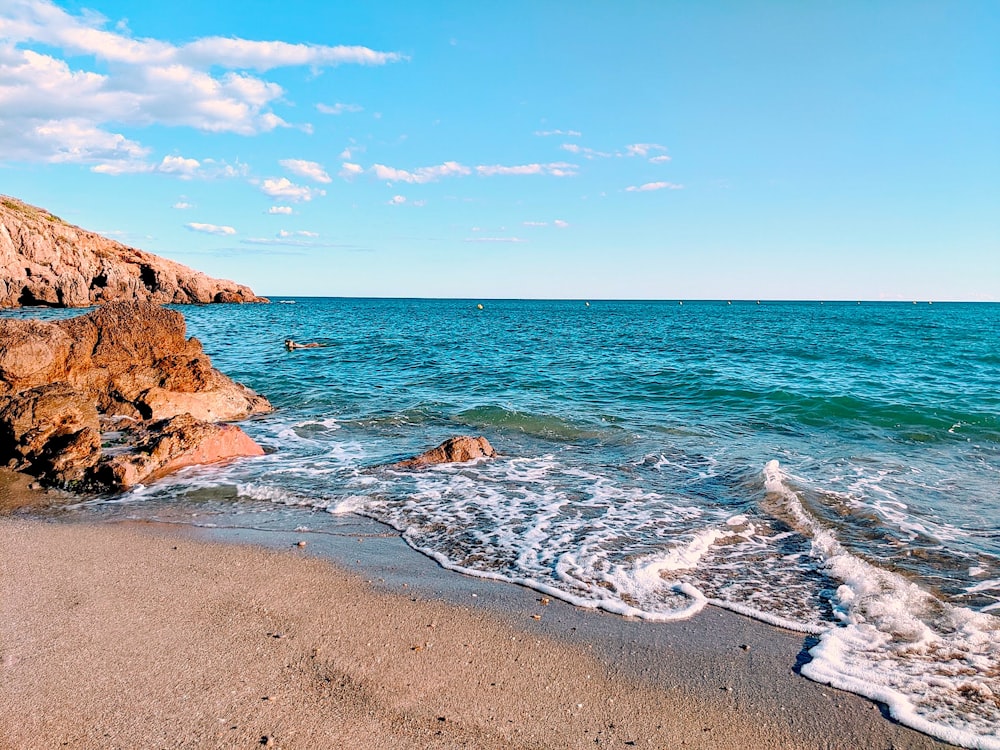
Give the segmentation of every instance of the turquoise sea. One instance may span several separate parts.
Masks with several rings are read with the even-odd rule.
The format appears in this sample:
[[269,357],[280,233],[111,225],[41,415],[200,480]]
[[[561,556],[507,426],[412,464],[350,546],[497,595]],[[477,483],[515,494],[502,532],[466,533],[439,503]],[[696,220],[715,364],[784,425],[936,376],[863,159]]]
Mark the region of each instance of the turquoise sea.
[[[86,513],[171,518],[187,513],[200,524],[232,511],[307,523],[315,509],[367,516],[397,529],[409,545],[453,570],[522,584],[582,606],[658,621],[691,617],[709,603],[800,632],[809,655],[802,675],[884,702],[897,721],[967,747],[1000,748],[1000,305],[947,303],[683,302],[306,299],[276,299],[271,305],[179,307],[218,368],[269,397],[276,413],[244,423],[245,429],[269,451],[265,458],[191,470],[155,486],[86,504]],[[405,473],[376,467],[422,451],[455,434],[485,434],[502,456],[495,461]],[[285,351],[284,338],[326,343],[322,349]]]

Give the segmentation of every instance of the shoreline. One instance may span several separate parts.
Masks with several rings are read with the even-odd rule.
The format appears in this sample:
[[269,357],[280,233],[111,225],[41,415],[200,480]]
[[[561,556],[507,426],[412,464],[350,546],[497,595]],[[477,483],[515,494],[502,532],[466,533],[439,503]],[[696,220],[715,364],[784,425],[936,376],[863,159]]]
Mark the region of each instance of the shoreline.
[[335,534],[192,527],[170,524],[57,522],[0,516],[0,584],[0,707],[0,746],[132,747],[139,746],[208,747],[254,746],[270,736],[277,747],[595,747],[947,748],[951,746],[890,721],[872,701],[812,682],[794,672],[804,637],[712,606],[681,623],[652,623],[574,607],[525,588],[450,572],[406,546],[399,535],[365,518]]

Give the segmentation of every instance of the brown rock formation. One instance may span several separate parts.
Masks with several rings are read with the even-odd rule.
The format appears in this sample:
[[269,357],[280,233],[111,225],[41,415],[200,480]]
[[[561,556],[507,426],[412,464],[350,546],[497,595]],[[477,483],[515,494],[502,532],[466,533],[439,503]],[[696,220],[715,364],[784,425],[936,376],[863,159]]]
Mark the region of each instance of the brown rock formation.
[[227,280],[214,279],[183,265],[119,243],[66,223],[46,211],[5,196],[0,196],[0,307],[15,307],[36,305],[56,307],[86,307],[114,300],[141,300],[160,303],[267,302],[247,287]]
[[60,484],[77,482],[83,479],[88,469],[97,463],[101,454],[101,436],[96,408],[85,396],[65,383],[52,383],[29,389],[6,401],[0,409],[0,448],[5,459],[12,459],[18,467],[34,467],[35,473],[47,475]]
[[[0,462],[30,473],[50,484],[126,487],[195,463],[212,462],[235,456],[260,455],[260,447],[236,427],[212,425],[208,422],[237,419],[271,410],[270,404],[262,397],[213,368],[196,338],[186,339],[183,315],[149,303],[114,301],[86,315],[51,323],[34,320],[0,320]],[[120,417],[126,421],[159,420],[156,425],[141,425],[126,432],[126,440],[102,457],[99,418]]]
[[126,449],[103,460],[93,473],[98,484],[125,489],[163,476],[189,466],[215,463],[237,457],[257,456],[264,455],[261,447],[236,426],[211,424],[194,418],[186,413],[137,428],[129,437]]
[[390,465],[385,468],[398,469],[418,469],[437,464],[466,462],[482,458],[491,458],[496,456],[496,452],[485,437],[458,436],[444,441],[441,445],[418,456]]
[[147,419],[161,419],[185,413],[206,421],[228,421],[271,410],[267,400],[213,368],[198,339],[185,339],[185,323],[182,314],[148,303],[113,302],[83,316],[51,323],[34,320],[0,320],[0,396],[55,382],[66,382],[91,400],[101,413]]

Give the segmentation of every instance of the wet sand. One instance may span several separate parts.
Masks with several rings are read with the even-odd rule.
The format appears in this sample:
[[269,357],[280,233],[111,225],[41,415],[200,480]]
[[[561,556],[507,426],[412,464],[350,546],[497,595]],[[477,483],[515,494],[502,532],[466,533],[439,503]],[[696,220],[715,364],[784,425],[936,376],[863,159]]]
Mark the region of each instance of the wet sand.
[[[321,538],[296,532],[208,531],[161,524],[83,524],[7,517],[0,519],[0,748],[252,747],[449,748],[942,748],[947,746],[891,722],[868,700],[809,682],[794,672],[804,638],[712,607],[688,622],[655,624],[582,610],[524,589],[445,572],[388,533]],[[357,565],[330,563],[357,551]]]

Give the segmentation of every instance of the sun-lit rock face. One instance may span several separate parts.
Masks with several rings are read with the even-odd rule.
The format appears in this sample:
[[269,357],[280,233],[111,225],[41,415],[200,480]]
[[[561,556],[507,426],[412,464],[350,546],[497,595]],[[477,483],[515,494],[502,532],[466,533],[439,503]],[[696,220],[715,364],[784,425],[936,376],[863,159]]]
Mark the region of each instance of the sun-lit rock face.
[[140,300],[162,304],[267,302],[247,287],[231,281],[215,279],[186,266],[122,244],[64,222],[47,211],[6,196],[0,196],[0,307],[46,306],[55,307],[86,307],[114,300]]

